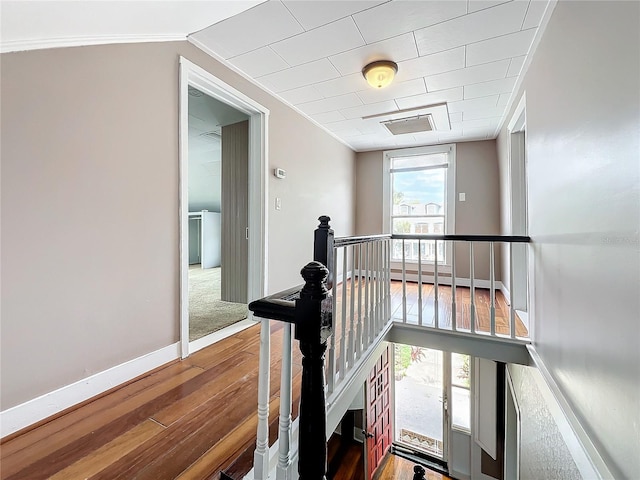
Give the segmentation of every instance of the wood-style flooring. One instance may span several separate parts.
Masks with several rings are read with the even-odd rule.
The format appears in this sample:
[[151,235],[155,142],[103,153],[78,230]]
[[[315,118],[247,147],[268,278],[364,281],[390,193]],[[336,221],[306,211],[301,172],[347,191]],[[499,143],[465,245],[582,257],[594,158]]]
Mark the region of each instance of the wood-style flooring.
[[[433,327],[435,323],[435,302],[436,290],[433,284],[422,284],[422,299],[420,305],[419,296],[419,287],[417,282],[406,282],[406,322],[411,324],[428,326]],[[490,331],[490,290],[476,287],[474,291],[475,297],[475,331],[487,333]],[[456,286],[456,328],[462,330],[470,330],[471,320],[471,288]],[[451,329],[452,321],[452,290],[450,286],[438,285],[438,327],[444,329]],[[510,337],[510,306],[501,291],[495,290],[495,303],[496,333]],[[401,281],[391,281],[391,316],[396,321],[403,321],[403,290]],[[338,285],[336,307],[338,314],[334,322],[334,331],[339,332],[341,327],[341,316],[343,299],[342,294],[342,285]],[[365,310],[365,296],[366,280],[363,284],[362,293],[358,291],[358,280],[354,284],[355,300],[354,312],[358,311],[357,302],[359,297],[362,303],[361,308]],[[516,337],[528,337],[527,328],[516,314]],[[350,321],[351,283],[347,282],[346,298],[347,302],[346,314],[348,326]],[[419,314],[422,309],[421,320]]]
[[[259,347],[259,326],[256,325],[188,357],[140,378],[26,431],[4,438],[0,447],[0,476],[3,480],[72,479],[214,479],[246,449],[254,449],[257,424],[257,386]],[[282,323],[272,322],[270,432],[273,442],[277,433],[277,419],[279,403],[280,361],[282,354]],[[294,415],[297,416],[301,374],[300,354],[294,352]]]
[[[378,469],[374,476],[374,480],[386,480],[390,479],[399,480],[413,480],[413,469],[416,464],[413,462],[404,458],[389,452]],[[425,479],[429,480],[453,480],[451,477],[426,469]]]
[[[251,463],[257,425],[257,394],[259,350],[259,324],[200,351],[183,360],[172,363],[27,429],[2,439],[0,446],[0,480],[75,479],[150,479],[218,479],[222,470],[235,469],[240,472],[245,467],[231,466],[239,455]],[[282,350],[282,322],[271,322],[272,330],[270,420],[270,444],[276,439]],[[477,330],[488,329],[488,291],[477,289],[476,294]],[[294,348],[293,417],[297,417],[301,375],[301,358],[297,344]],[[457,288],[458,325],[468,327],[469,289]],[[496,294],[497,330],[508,335],[508,306],[500,292]],[[417,284],[407,283],[407,319],[417,324]],[[439,287],[440,324],[445,326],[450,314],[450,288]],[[423,285],[423,324],[428,324],[433,315],[433,285]],[[392,310],[396,317],[402,310],[402,282],[392,282]],[[518,319],[517,335],[526,335],[526,329]],[[387,478],[402,478],[391,473]]]

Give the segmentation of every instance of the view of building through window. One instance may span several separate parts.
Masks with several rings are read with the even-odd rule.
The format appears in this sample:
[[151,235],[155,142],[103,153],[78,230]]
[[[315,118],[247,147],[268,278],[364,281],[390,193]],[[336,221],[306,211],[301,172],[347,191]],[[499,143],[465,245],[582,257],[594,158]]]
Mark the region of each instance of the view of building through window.
[[[391,191],[392,195],[391,224],[393,234],[446,234],[446,224],[447,208],[446,201],[448,154],[443,153],[430,154],[391,158]],[[436,255],[436,241],[421,241],[418,253],[418,241],[406,240],[404,244],[406,261],[418,261],[418,254],[424,262],[434,262]],[[394,241],[393,250],[393,260],[402,260],[402,241]],[[437,262],[445,262],[445,242],[437,242]]]

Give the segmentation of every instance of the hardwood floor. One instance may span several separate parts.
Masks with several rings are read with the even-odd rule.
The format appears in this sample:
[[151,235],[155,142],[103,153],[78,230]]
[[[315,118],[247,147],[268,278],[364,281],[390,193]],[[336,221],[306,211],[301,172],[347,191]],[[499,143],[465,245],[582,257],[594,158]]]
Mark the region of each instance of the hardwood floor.
[[[9,480],[26,479],[143,479],[156,480],[182,478],[196,479],[219,478],[219,473],[247,448],[253,449],[256,434],[257,384],[259,349],[259,326],[257,325],[198,352],[183,361],[167,366],[68,412],[33,429],[6,438],[0,446],[0,478]],[[279,402],[280,362],[282,355],[282,323],[272,322],[271,388],[270,421],[277,422]],[[294,349],[294,413],[296,417],[300,388],[301,366],[297,345]],[[275,437],[277,423],[272,423],[271,434]]]
[[[251,463],[256,434],[257,387],[259,348],[259,326],[257,325],[193,354],[184,360],[166,366],[32,428],[7,437],[0,444],[0,480],[30,479],[141,479],[158,480],[179,478],[200,479],[219,478],[221,470],[227,469],[239,455]],[[272,322],[270,429],[271,444],[276,439],[282,348],[282,322]],[[476,293],[477,329],[488,329],[488,291],[478,289]],[[458,325],[469,327],[469,289],[458,288],[456,294],[458,305]],[[297,416],[301,375],[301,357],[297,344],[294,348],[293,415]],[[508,334],[508,306],[499,291],[496,297],[497,332]],[[440,325],[450,325],[450,288],[439,287]],[[407,319],[417,324],[417,284],[407,283]],[[433,285],[423,285],[423,325],[433,319]],[[402,282],[392,282],[392,311],[396,317],[402,311]],[[517,320],[517,335],[526,335],[526,328]],[[338,312],[341,308],[342,297],[338,289]],[[338,319],[335,330],[342,328]]]
[[[374,480],[384,480],[388,479],[403,480],[413,480],[413,469],[416,464],[404,458],[389,452],[382,464],[374,476]],[[425,478],[428,480],[454,480],[447,476],[427,469],[426,470]]]
[[[476,287],[474,291],[475,295],[475,323],[476,331],[489,333],[490,327],[490,290]],[[456,324],[458,329],[465,330],[470,330],[471,306],[471,299],[470,288],[457,286],[456,291]],[[438,319],[439,327],[445,329],[451,329],[452,319],[452,290],[450,286],[438,285]],[[495,290],[496,333],[503,335],[510,335],[510,316],[509,305],[501,291]],[[422,284],[422,325],[429,326],[435,326],[435,289],[433,284]],[[418,296],[419,288],[417,282],[406,282],[406,316],[407,323],[418,325],[420,305]],[[402,299],[403,301],[402,282],[394,280],[391,284],[391,306],[392,318],[397,321],[402,321],[403,315]],[[340,317],[343,302],[342,293],[342,285],[338,285],[336,306],[338,314],[333,328],[337,331],[341,328]],[[516,336],[527,337],[528,332],[526,327],[516,314]],[[349,281],[347,287],[347,324],[349,323],[351,286]],[[354,281],[355,298],[358,298],[358,281]],[[364,292],[361,296],[362,304],[364,310]],[[357,312],[357,299],[355,309]]]

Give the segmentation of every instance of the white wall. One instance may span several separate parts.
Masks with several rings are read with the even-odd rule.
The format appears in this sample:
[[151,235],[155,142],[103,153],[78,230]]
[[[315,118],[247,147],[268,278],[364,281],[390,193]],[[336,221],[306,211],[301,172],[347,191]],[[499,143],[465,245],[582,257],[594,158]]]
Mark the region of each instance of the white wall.
[[[534,327],[535,347],[579,419],[617,478],[636,478],[640,469],[638,450],[640,434],[640,214],[640,4],[636,2],[583,2],[559,1],[554,11],[517,98],[526,90],[529,228],[535,260],[533,264],[535,280]],[[508,225],[507,134],[503,128],[498,139],[502,200],[502,224]],[[553,448],[546,448],[542,456],[549,462],[555,458]],[[523,417],[536,413],[523,410]]]

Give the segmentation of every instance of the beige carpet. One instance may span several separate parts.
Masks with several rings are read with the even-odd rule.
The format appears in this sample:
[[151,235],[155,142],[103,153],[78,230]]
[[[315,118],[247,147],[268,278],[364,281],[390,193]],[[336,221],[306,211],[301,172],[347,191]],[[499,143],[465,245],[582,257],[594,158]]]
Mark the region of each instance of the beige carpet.
[[220,281],[221,268],[202,269],[199,265],[192,265],[189,269],[189,337],[190,341],[200,338],[246,318],[248,314],[247,304],[243,304],[221,301]]

